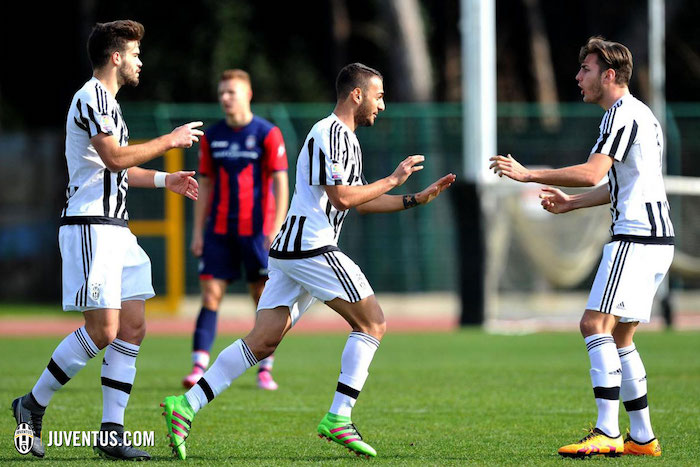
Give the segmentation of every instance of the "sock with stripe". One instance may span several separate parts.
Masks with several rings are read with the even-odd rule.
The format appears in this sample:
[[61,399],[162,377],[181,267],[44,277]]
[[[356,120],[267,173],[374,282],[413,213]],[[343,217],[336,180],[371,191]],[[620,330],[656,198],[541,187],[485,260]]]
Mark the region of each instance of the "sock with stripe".
[[274,364],[274,355],[270,355],[264,359],[260,360],[259,364],[259,368],[258,372],[267,371],[269,372],[272,371]]
[[55,393],[60,389],[85,366],[87,362],[97,354],[99,350],[92,340],[83,326],[63,339],[54,351],[47,367],[43,372],[31,392],[34,398],[39,405],[46,407]]
[[193,369],[193,373],[203,374],[206,370],[209,364],[210,360],[210,356],[209,351],[199,350],[192,353]]
[[379,345],[379,340],[368,334],[357,332],[351,332],[346,343],[341,359],[341,370],[336,391],[329,412],[333,414],[350,417],[352,410],[369,374],[368,370],[374,355]]
[[620,434],[618,421],[620,389],[622,374],[620,360],[613,337],[609,334],[595,334],[585,338],[591,364],[590,372],[596,404],[598,408],[598,416],[596,427],[611,437],[616,437]]
[[248,346],[242,339],[238,339],[219,354],[213,364],[198,382],[185,395],[191,407],[197,412],[227,388],[229,387],[232,381],[236,379],[241,375],[249,368],[257,364],[258,361]]
[[647,380],[645,368],[638,352],[634,344],[630,346],[618,349],[618,352],[622,367],[621,397],[630,419],[630,435],[636,442],[645,443],[651,440],[655,437],[651,426],[647,396]]
[[139,352],[140,346],[116,338],[105,350],[101,373],[101,378],[103,398],[103,411],[102,424],[111,423],[124,426],[124,415],[136,373],[135,363]]

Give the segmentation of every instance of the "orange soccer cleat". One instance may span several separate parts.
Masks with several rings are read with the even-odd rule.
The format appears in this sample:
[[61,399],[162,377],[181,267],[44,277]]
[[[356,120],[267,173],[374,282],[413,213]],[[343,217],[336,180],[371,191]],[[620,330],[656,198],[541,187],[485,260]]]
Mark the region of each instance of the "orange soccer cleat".
[[565,457],[584,458],[598,455],[602,455],[610,457],[615,457],[624,453],[625,448],[621,435],[615,438],[611,438],[597,428],[593,428],[585,437],[578,442],[561,447],[558,451],[560,455]]
[[640,443],[631,438],[632,437],[628,433],[624,441],[624,454],[627,455],[650,456],[657,457],[661,456],[662,451],[661,450],[659,441],[655,438],[645,443]]

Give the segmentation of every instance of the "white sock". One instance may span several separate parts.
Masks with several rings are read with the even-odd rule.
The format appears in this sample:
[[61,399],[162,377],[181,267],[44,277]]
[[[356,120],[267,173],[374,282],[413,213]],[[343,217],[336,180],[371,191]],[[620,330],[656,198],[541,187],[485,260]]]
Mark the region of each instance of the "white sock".
[[262,371],[272,371],[274,363],[274,355],[271,355],[259,361],[259,370]]
[[37,402],[44,407],[48,405],[55,392],[61,388],[76,374],[85,366],[87,362],[97,354],[99,350],[90,337],[83,326],[64,338],[54,351],[50,361],[46,368],[31,391]]
[[140,347],[136,345],[116,338],[105,350],[101,373],[101,378],[103,398],[103,412],[102,423],[115,423],[124,426],[124,415],[136,373],[135,363]]
[[192,360],[194,368],[202,371],[202,373],[206,370],[209,364],[210,360],[210,356],[209,352],[202,350],[197,350],[192,353]]
[[220,353],[212,365],[195,386],[192,387],[185,395],[189,403],[196,413],[203,407],[230,386],[229,385],[249,368],[257,364],[259,362],[247,345],[242,339],[238,339]]
[[630,418],[630,436],[636,441],[643,443],[650,441],[655,437],[651,426],[647,396],[647,383],[646,372],[640,356],[634,344],[630,346],[618,349],[618,353],[621,361],[622,369],[621,398]]
[[368,370],[374,355],[379,345],[379,340],[372,336],[361,332],[351,332],[349,336],[341,358],[341,371],[338,380],[338,384],[329,413],[350,417],[357,398],[365,383],[368,376]]
[[596,427],[611,437],[617,437],[620,433],[618,420],[620,389],[622,374],[620,361],[612,334],[595,334],[585,338],[591,364],[590,372],[598,413]]

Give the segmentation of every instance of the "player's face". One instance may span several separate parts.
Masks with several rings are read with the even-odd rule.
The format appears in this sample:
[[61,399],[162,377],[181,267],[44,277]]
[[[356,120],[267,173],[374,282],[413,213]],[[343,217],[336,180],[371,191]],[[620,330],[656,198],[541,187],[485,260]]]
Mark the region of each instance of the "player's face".
[[122,60],[118,68],[118,74],[120,83],[123,85],[137,86],[139,83],[139,77],[142,63],[139,57],[140,55],[139,41],[131,41],[126,44],[125,51],[121,55]]
[[602,84],[603,78],[603,73],[598,62],[596,54],[588,54],[581,64],[576,77],[584,102],[597,104],[603,100],[603,88]]
[[355,122],[357,126],[372,126],[379,112],[385,110],[383,82],[379,77],[374,76],[369,80],[366,91],[363,94],[363,99],[355,115]]
[[229,79],[231,80],[220,81],[218,89],[219,101],[223,111],[227,115],[231,115],[243,111],[250,111],[250,102],[252,98],[252,91],[247,82],[239,79]]

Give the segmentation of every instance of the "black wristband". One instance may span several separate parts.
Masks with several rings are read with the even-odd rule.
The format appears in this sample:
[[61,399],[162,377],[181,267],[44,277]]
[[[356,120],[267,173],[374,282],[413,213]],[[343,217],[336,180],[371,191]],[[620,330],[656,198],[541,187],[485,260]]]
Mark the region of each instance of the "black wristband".
[[415,194],[410,194],[412,195],[404,195],[403,197],[403,201],[404,209],[408,209],[414,207],[418,205]]

